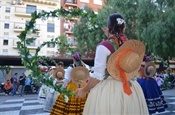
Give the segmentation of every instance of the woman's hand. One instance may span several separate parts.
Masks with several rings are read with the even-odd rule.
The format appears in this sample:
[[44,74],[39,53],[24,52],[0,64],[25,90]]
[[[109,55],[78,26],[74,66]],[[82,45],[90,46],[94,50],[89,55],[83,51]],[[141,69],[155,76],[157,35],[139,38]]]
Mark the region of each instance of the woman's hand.
[[84,98],[85,97],[87,93],[83,88],[80,88],[75,91],[76,98]]

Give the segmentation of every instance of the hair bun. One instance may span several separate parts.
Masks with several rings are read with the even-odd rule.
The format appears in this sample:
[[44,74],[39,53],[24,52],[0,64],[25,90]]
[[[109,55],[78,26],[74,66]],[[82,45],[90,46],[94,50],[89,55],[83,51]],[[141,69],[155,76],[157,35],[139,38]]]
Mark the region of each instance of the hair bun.
[[111,14],[108,18],[108,25],[109,33],[112,34],[116,34],[117,33],[118,34],[123,33],[123,30],[125,26],[125,21],[122,15],[118,13],[115,13]]

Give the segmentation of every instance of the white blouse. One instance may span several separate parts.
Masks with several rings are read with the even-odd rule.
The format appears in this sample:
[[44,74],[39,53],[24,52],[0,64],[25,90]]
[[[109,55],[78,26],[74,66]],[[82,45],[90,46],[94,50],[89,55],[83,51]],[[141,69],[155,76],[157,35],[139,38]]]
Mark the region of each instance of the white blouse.
[[96,51],[94,63],[94,68],[93,66],[91,70],[95,71],[92,73],[90,73],[90,77],[95,78],[99,80],[103,80],[105,77],[105,72],[107,60],[107,58],[111,53],[106,47],[102,45],[98,45]]

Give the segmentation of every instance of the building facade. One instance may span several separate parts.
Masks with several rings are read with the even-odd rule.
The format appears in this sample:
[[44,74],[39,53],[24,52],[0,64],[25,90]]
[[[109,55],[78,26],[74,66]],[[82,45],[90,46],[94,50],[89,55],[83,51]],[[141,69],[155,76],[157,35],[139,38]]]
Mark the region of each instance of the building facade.
[[[0,52],[0,66],[3,65],[11,65],[11,70],[9,74],[8,75],[7,74],[5,79],[4,78],[2,74],[2,72],[0,72],[0,81],[6,82],[4,81],[7,79],[9,79],[13,74],[17,72],[17,73],[21,74],[26,71],[24,66],[22,66],[17,47],[16,43],[20,40],[17,36],[25,29],[25,24],[26,26],[29,22],[31,18],[31,14],[35,11],[39,12],[43,10],[47,11],[51,11],[61,7],[68,8],[74,7],[75,8],[87,6],[91,6],[96,13],[100,7],[101,9],[103,4],[102,0],[0,0],[0,47],[1,45]],[[51,39],[61,35],[62,34],[66,34],[68,39],[67,39],[70,44],[76,45],[74,40],[73,33],[73,21],[77,20],[76,18],[72,18],[72,19],[68,21],[71,25],[68,24],[69,29],[66,30],[64,27],[65,26],[65,22],[66,21],[61,18],[50,18],[44,21],[40,19],[37,19],[36,22],[35,28],[38,30],[35,36],[37,39],[29,45],[28,44],[28,49],[29,47],[31,55],[35,53],[37,47],[41,45],[44,41],[50,41]],[[50,44],[41,49],[41,50],[38,55],[51,56],[57,54],[58,54],[57,48],[51,44]],[[69,58],[63,59],[58,59],[57,57],[57,60],[65,61],[66,59],[66,63],[68,66],[68,62],[72,63],[72,60],[69,56]],[[93,59],[85,59],[88,64],[89,62],[89,66],[93,61]]]
[[[104,0],[62,0],[61,2],[61,6],[65,9],[74,9],[79,8],[83,9],[86,6],[91,7],[95,13],[98,13],[98,10],[101,9],[104,4]],[[67,19],[65,18],[61,18],[61,24],[60,22],[61,27],[60,32],[65,34],[67,36],[67,40],[70,45],[74,47],[75,45],[76,47],[76,42],[74,38],[73,31],[74,25],[77,20],[78,22],[78,19],[76,18]]]
[[[31,18],[31,13],[35,12],[33,11],[38,11],[38,12],[42,10],[51,11],[60,7],[60,2],[57,0],[13,0],[15,1],[9,0],[0,0],[0,43],[1,47],[0,51],[0,55],[16,56],[20,54],[18,54],[17,46],[16,42],[20,39],[16,36],[19,35],[25,28],[25,24],[26,26],[29,22]],[[60,20],[57,18],[50,18],[44,21],[40,19],[36,19],[36,27],[34,27],[38,30],[35,36],[37,38],[35,41],[28,45],[28,47],[30,50],[31,54],[35,53],[35,49],[39,46],[45,41],[47,41],[60,35]],[[57,48],[56,48],[51,44],[49,45],[44,47],[39,53],[41,55],[49,56],[57,52]]]
[[[19,55],[16,42],[19,41],[18,35],[25,29],[25,24],[26,26],[29,22],[31,18],[31,14],[35,11],[42,11],[40,10],[51,11],[60,8],[60,4],[59,0],[0,0],[0,47],[1,45],[0,52],[0,66],[3,65],[4,60],[3,57],[7,57],[6,58],[9,63],[11,61],[17,64],[14,67],[12,64],[10,74],[6,75],[6,79],[2,74],[2,72],[0,72],[0,81],[4,82],[12,76],[16,71],[20,75],[25,72],[25,67],[23,66],[19,63],[19,66],[17,63],[18,63],[14,57],[18,57],[19,60]],[[40,19],[37,19],[35,28],[39,31],[35,34],[36,40],[27,46],[30,49],[30,54],[34,54],[37,47],[41,45],[44,41],[47,41],[60,35],[60,21],[58,18],[52,19],[54,18],[50,18],[44,21]],[[50,44],[41,49],[39,53],[39,55],[49,56],[54,54],[57,53],[57,48]]]

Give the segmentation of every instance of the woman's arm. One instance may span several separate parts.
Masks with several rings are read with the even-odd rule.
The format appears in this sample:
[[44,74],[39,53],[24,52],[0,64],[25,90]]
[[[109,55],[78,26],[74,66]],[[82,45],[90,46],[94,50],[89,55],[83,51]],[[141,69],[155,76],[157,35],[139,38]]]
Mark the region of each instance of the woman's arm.
[[81,97],[80,98],[85,96],[87,92],[91,89],[102,80],[104,79],[105,75],[106,64],[108,55],[110,55],[110,51],[104,46],[103,45],[99,45],[98,47],[97,45],[96,55],[95,53],[94,67],[92,69],[93,73],[90,74],[90,77],[87,84],[84,88],[81,88],[79,89],[75,92],[77,97]]
[[95,78],[90,78],[88,81],[87,85],[82,89],[86,92],[87,92],[92,88],[98,83],[101,81]]
[[69,66],[66,71],[64,76],[63,83],[63,87],[66,87],[67,85],[71,80],[71,76],[70,76],[72,69],[72,68],[73,67]]

